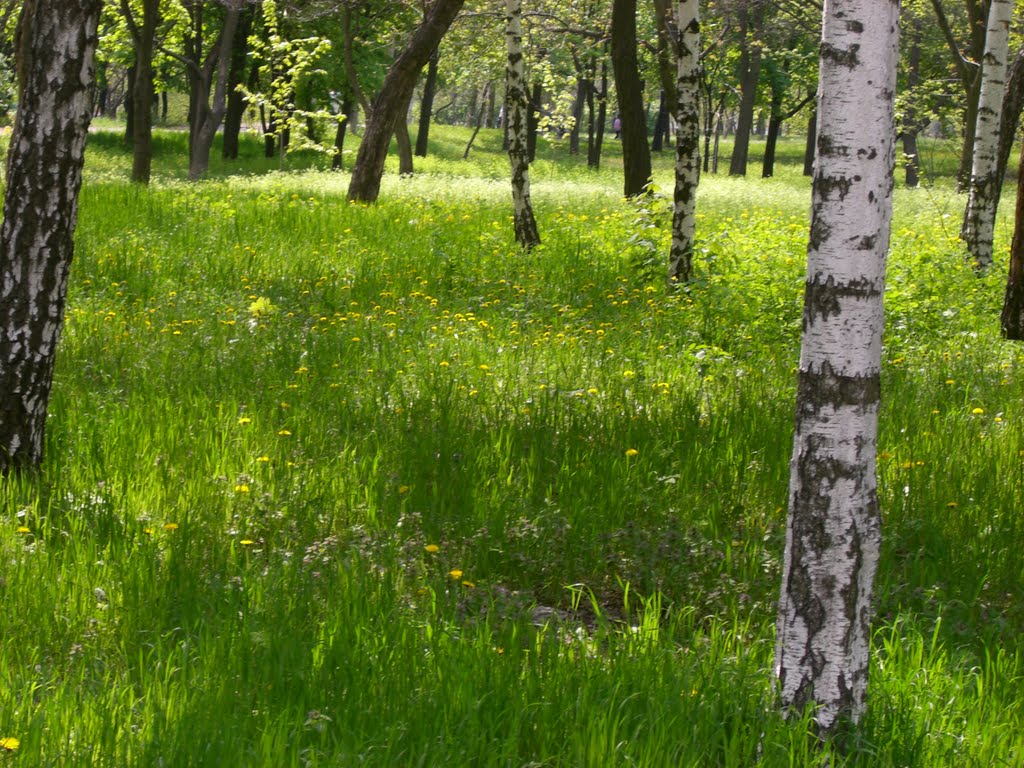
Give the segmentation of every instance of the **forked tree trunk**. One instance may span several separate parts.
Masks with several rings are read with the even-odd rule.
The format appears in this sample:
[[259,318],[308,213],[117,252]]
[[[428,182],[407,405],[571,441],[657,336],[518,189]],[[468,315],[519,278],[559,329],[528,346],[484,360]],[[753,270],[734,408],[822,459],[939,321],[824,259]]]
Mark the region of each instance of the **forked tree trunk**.
[[1003,181],[996,177],[998,162],[999,136],[1006,73],[1010,22],[1013,8],[1013,0],[991,0],[983,64],[969,193],[961,233],[961,237],[978,270],[987,270],[993,259],[993,241],[997,196],[995,188]]
[[1017,198],[1015,216],[1015,225],[1010,254],[1008,279],[1001,316],[1002,337],[1011,340],[1024,340],[1024,146],[1022,148],[1018,171]]
[[62,329],[86,139],[91,116],[90,90],[102,0],[25,0],[20,18],[16,43],[19,66],[18,108],[8,153],[2,227],[0,231],[0,474],[33,468],[42,461],[47,411],[57,347]]
[[423,22],[415,32],[404,50],[390,68],[369,113],[348,189],[348,200],[374,202],[378,196],[389,142],[399,118],[405,120],[405,115],[417,77],[464,4],[464,0],[435,0]]
[[[200,66],[197,58],[193,60],[195,82],[198,87],[193,93],[192,106],[194,110],[189,161],[189,178],[196,181],[208,171],[211,150],[216,133],[220,126],[227,108],[227,84],[233,44],[242,6],[240,0],[233,0],[226,8],[222,30],[214,50],[216,55],[209,54],[207,60]],[[213,95],[211,104],[210,99],[211,90]]]
[[647,137],[646,117],[643,102],[643,87],[638,70],[636,20],[637,12],[637,0],[613,0],[611,27],[611,49],[612,64],[618,99],[624,171],[624,194],[627,198],[645,193],[652,174],[651,157]]
[[676,96],[676,151],[673,219],[668,278],[671,284],[686,283],[691,279],[695,232],[696,194],[700,169],[699,145],[700,141],[700,45],[698,0],[681,0],[677,5],[676,17],[678,30],[676,41],[677,79],[675,86]]
[[868,679],[872,592],[881,539],[875,468],[879,404],[885,265],[890,231],[894,162],[894,114],[899,0],[826,0],[822,33],[818,119],[819,136],[812,207],[786,541],[777,624],[775,664],[782,704],[788,713],[810,706],[821,734],[836,732],[843,722],[857,722],[864,712]]
[[507,54],[506,81],[506,132],[509,142],[508,152],[511,166],[515,238],[523,247],[528,249],[541,243],[530,199],[529,176],[529,154],[527,145],[529,100],[527,93],[522,41],[521,0],[506,0],[506,32]]

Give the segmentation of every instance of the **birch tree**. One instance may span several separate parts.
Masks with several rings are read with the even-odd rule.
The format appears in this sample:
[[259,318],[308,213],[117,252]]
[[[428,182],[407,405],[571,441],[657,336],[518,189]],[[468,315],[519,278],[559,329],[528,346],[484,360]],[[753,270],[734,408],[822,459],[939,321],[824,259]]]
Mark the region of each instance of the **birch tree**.
[[981,81],[968,200],[960,235],[978,270],[984,270],[991,266],[997,195],[995,188],[1002,183],[997,176],[1000,126],[1006,74],[1010,23],[1013,6],[1012,0],[991,0],[986,35],[985,50],[981,71]]
[[880,549],[880,520],[875,476],[885,264],[890,229],[894,163],[894,110],[899,0],[827,0],[824,4],[818,106],[818,156],[814,176],[793,453],[785,552],[777,624],[775,667],[783,707],[790,711],[812,706],[819,730],[829,734],[844,720],[858,721],[864,710],[868,678],[872,588]]
[[679,0],[676,11],[677,33],[675,42],[677,67],[675,119],[677,123],[673,220],[669,273],[669,282],[686,283],[691,279],[695,229],[696,196],[700,167],[699,149],[700,137],[700,29],[698,0]]
[[62,328],[86,138],[91,115],[90,91],[102,0],[25,0],[19,21],[16,45],[19,62],[18,107],[8,152],[2,226],[0,230],[0,473],[33,468],[42,461],[45,424],[57,346]]
[[511,166],[515,238],[525,248],[530,248],[541,243],[531,204],[528,172],[529,164],[527,112],[529,108],[522,42],[521,0],[506,0],[506,31],[507,53],[506,82],[506,111],[505,128],[508,139],[508,150]]

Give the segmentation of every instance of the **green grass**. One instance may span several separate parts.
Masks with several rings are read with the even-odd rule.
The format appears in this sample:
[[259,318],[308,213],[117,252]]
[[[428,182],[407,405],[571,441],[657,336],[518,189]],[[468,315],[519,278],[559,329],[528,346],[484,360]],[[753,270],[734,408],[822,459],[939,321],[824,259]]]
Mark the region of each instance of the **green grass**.
[[[773,708],[771,656],[784,523],[809,195],[799,164],[800,139],[786,141],[776,179],[702,178],[697,286],[689,295],[666,296],[650,258],[668,252],[663,203],[622,202],[616,143],[599,173],[543,140],[532,191],[544,246],[525,255],[512,242],[508,185],[497,132],[482,132],[470,161],[460,160],[468,131],[436,126],[432,154],[409,180],[387,175],[378,206],[347,204],[346,179],[312,156],[266,161],[251,137],[236,164],[214,159],[210,181],[184,183],[184,135],[158,131],[155,183],[144,190],[126,183],[130,160],[116,133],[91,137],[65,331],[52,400],[47,463],[36,478],[7,478],[0,487],[0,736],[21,740],[0,766],[665,765],[1019,766],[1024,752],[1022,486],[1021,350],[997,336],[1002,268],[979,280],[965,265],[956,237],[963,202],[943,176],[927,189],[897,190],[888,296],[880,475],[885,534],[868,718],[843,746],[815,747],[807,717],[785,721]],[[658,184],[671,187],[671,157],[656,160]],[[1012,225],[1004,216],[997,229],[997,252],[1005,253]]]

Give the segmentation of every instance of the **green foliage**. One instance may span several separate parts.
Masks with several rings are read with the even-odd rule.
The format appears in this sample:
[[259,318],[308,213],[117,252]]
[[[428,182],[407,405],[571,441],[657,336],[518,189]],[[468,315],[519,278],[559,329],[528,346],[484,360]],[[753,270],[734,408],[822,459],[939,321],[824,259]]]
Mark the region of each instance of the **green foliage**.
[[[467,132],[438,127],[430,159],[411,180],[387,175],[378,206],[348,204],[345,175],[315,170],[324,158],[299,154],[314,170],[268,173],[256,136],[244,137],[241,175],[188,185],[174,178],[186,149],[181,135],[157,131],[155,179],[146,189],[127,183],[129,158],[116,133],[91,135],[66,324],[51,411],[48,459],[41,476],[0,482],[0,736],[21,742],[0,763],[46,766],[607,765],[1016,765],[1024,754],[1024,637],[1020,454],[1024,425],[1019,388],[1024,352],[997,337],[998,277],[974,278],[944,213],[960,200],[947,186],[897,191],[885,351],[880,480],[885,529],[869,718],[845,747],[814,744],[807,716],[786,721],[773,710],[772,645],[784,521],[810,191],[798,165],[800,140],[780,146],[780,173],[771,180],[701,179],[697,288],[671,294],[632,268],[628,239],[639,232],[666,255],[668,229],[657,208],[645,216],[619,197],[617,155],[595,174],[541,141],[532,194],[545,244],[525,257],[514,241],[499,131],[482,131],[471,163],[459,160]],[[672,172],[665,157],[654,176],[666,188]],[[996,232],[1003,247],[1011,234],[1005,217]]]

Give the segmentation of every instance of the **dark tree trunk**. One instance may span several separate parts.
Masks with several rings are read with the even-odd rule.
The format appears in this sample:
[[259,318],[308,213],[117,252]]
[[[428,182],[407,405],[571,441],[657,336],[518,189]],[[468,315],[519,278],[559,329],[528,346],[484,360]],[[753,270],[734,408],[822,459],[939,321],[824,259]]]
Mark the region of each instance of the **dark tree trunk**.
[[133,149],[132,181],[147,185],[150,179],[152,158],[153,84],[153,65],[156,31],[161,21],[159,0],[143,0],[141,25],[131,11],[127,0],[121,0],[121,7],[135,51],[135,60],[129,80],[131,100],[127,110],[128,120],[127,128]]
[[17,111],[8,152],[3,222],[0,232],[0,416],[0,474],[33,469],[42,462],[47,412],[57,348],[62,329],[86,139],[92,110],[90,91],[102,0],[27,0],[23,6],[16,35],[19,79]]
[[429,132],[430,127],[437,80],[439,57],[439,47],[434,50],[429,59],[427,76],[425,81],[420,110],[415,155],[423,158],[427,157]]
[[486,83],[483,96],[480,102],[473,132],[465,148],[463,156],[464,160],[468,159],[471,150],[483,123],[485,111],[487,107],[488,97],[491,91],[491,83]]
[[756,95],[760,72],[762,49],[758,39],[760,31],[762,10],[759,5],[751,9],[742,3],[740,16],[741,34],[740,69],[740,90],[741,94],[733,153],[731,157],[729,174],[735,176],[746,176],[750,138],[752,133]]
[[643,99],[643,87],[638,68],[636,26],[636,0],[613,0],[611,28],[611,57],[618,98],[618,107],[622,128],[621,132],[624,170],[624,196],[630,197],[642,194],[646,191],[652,172]]
[[812,110],[808,123],[805,147],[803,171],[803,175],[808,177],[813,176],[816,152],[817,130],[817,111],[816,108]]
[[917,187],[919,183],[919,164],[917,140],[921,126],[915,105],[916,95],[915,90],[919,87],[921,80],[920,70],[921,54],[920,42],[923,29],[923,20],[919,17],[913,17],[910,21],[905,45],[908,45],[907,89],[909,94],[904,111],[901,128],[903,161],[905,165],[905,185],[909,188]]
[[608,70],[607,58],[602,58],[601,71],[601,83],[600,92],[594,94],[598,101],[596,124],[590,131],[588,143],[588,167],[595,169],[600,167],[604,135],[607,118]]
[[168,90],[161,91],[161,101],[160,116],[162,121],[165,122],[167,121],[168,111]]
[[238,159],[239,139],[245,108],[245,98],[237,87],[243,82],[248,52],[248,39],[253,17],[252,6],[247,6],[242,12],[233,47],[228,77],[228,90],[227,105],[224,120],[222,156],[226,159]]
[[350,91],[346,89],[344,93],[343,100],[341,107],[341,112],[346,118],[338,123],[336,130],[334,146],[335,152],[332,158],[332,169],[337,170],[341,170],[344,166],[344,144],[349,122],[349,116],[353,110],[354,104],[353,97]]
[[348,199],[369,202],[377,200],[389,141],[399,117],[403,118],[418,74],[440,42],[465,0],[436,0],[422,24],[413,35],[405,49],[389,70],[369,115],[348,190]]
[[496,118],[496,88],[492,86],[490,91],[490,95],[488,100],[487,115],[487,127],[498,127],[495,122]]
[[395,124],[394,135],[398,149],[399,163],[399,176],[410,176],[414,175],[413,158],[413,151],[408,126],[408,113],[413,91],[410,88],[409,98],[406,102],[405,107]]
[[536,157],[536,149],[538,134],[538,129],[543,97],[543,90],[542,85],[539,81],[535,81],[532,86],[529,101],[529,105],[527,115],[527,149],[529,162],[533,163]]
[[135,120],[136,116],[134,107],[136,75],[137,69],[136,65],[132,64],[127,70],[126,75],[125,110],[126,121],[125,127],[124,144],[132,148],[135,136]]
[[779,114],[772,114],[769,120],[766,139],[766,143],[762,165],[762,178],[771,178],[774,174],[774,166],[777,142],[781,130],[782,122],[782,116]]
[[569,137],[569,155],[578,155],[580,151],[580,133],[584,107],[590,87],[590,83],[586,79],[581,73],[577,73],[577,89],[573,109],[573,125]]
[[651,151],[661,152],[664,147],[664,140],[668,133],[669,125],[669,115],[667,101],[663,90],[660,97],[658,114],[656,119],[654,133],[651,146]]
[[[199,86],[193,98],[194,118],[194,131],[190,155],[189,178],[195,180],[203,176],[208,169],[211,149],[217,131],[223,119],[227,101],[227,81],[232,49],[241,11],[241,5],[227,5],[222,29],[217,43],[209,53],[199,72],[198,81]],[[213,96],[211,104],[209,95],[212,90]],[[193,62],[198,65],[198,58]]]
[[1006,177],[1009,158],[1016,135],[1024,102],[1024,47],[1022,47],[1009,67],[1007,73],[1001,121],[996,177],[999,181],[995,189],[995,198],[994,205],[998,208],[1003,182]]
[[1011,247],[1008,278],[1001,318],[1002,336],[1010,340],[1024,340],[1024,147],[1022,152],[1019,164],[1016,208],[1015,215],[1015,227]]

